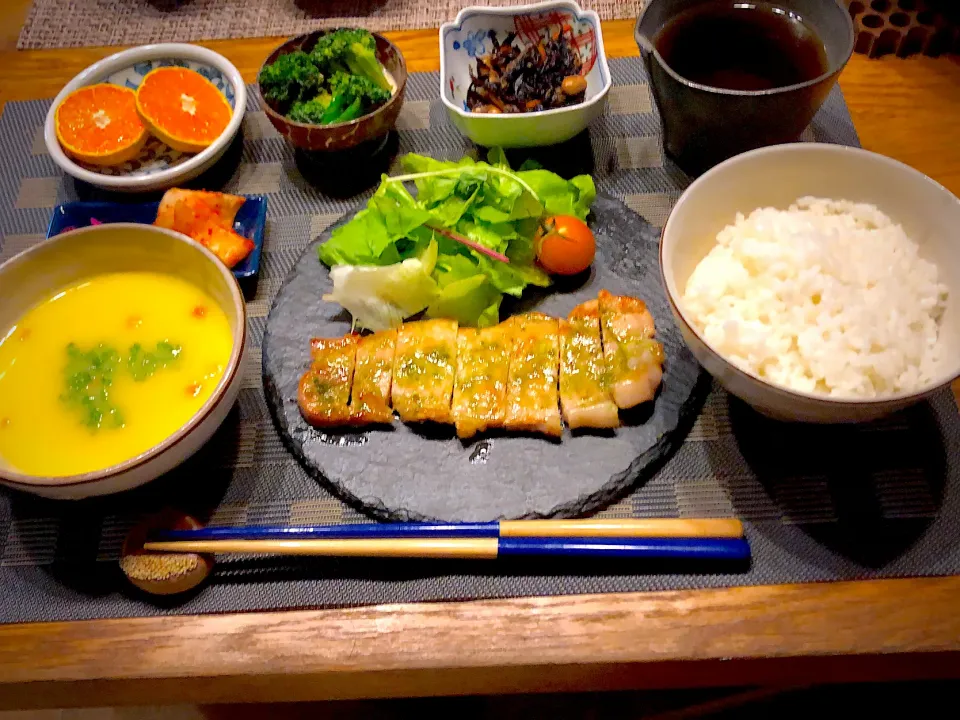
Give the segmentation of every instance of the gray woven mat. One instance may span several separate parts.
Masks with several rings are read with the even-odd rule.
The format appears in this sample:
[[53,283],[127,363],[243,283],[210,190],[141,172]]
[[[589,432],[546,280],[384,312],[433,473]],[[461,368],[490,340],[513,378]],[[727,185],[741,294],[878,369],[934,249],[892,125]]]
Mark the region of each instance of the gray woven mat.
[[[374,31],[435,28],[454,18],[460,9],[473,5],[507,6],[525,4],[516,0],[442,0],[435,2],[416,0],[69,0],[34,0],[18,41],[18,48],[27,49],[140,44],[161,42],[296,35],[331,26],[361,26]],[[596,10],[603,20],[636,18],[643,0],[587,0],[580,5]]]
[[[67,505],[0,493],[0,622],[28,621],[366,604],[388,602],[706,587],[960,573],[960,415],[949,393],[876,426],[836,429],[786,427],[764,420],[715,389],[683,447],[657,476],[602,515],[613,517],[674,516],[733,516],[745,519],[754,555],[752,566],[718,575],[715,568],[621,564],[581,566],[394,562],[243,560],[220,563],[212,581],[199,595],[161,606],[129,593],[115,562],[125,532],[143,512],[172,501],[219,524],[356,522],[363,519],[321,490],[297,465],[279,442],[264,401],[256,346],[237,408],[216,438],[188,464],[144,489],[116,498]],[[249,305],[251,343],[260,345],[271,299],[301,251],[321,229],[359,201],[326,198],[300,178],[291,152],[251,102],[246,119],[243,157],[225,188],[238,193],[268,193],[270,214],[258,295]],[[657,120],[638,60],[614,60],[610,112],[590,129],[598,187],[623,199],[653,224],[661,224],[688,179],[661,156]],[[48,102],[7,103],[0,120],[0,201],[0,261],[40,240],[54,204],[77,198],[77,187],[60,175],[44,151],[40,130]],[[437,74],[413,74],[400,123],[400,150],[459,157],[466,147],[436,99]],[[835,89],[804,138],[855,145],[857,139],[840,91]]]

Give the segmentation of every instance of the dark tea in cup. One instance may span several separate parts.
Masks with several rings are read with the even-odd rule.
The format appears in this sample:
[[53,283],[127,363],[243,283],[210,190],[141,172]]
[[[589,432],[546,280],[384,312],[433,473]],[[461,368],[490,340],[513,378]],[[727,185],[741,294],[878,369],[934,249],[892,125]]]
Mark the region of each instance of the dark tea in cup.
[[654,37],[654,45],[669,67],[687,80],[710,87],[750,91],[767,90],[806,82],[827,73],[829,67],[823,42],[816,33],[798,14],[781,7],[765,3],[725,2],[721,0],[683,11],[668,21]]
[[853,49],[854,35],[851,17],[838,0],[776,0],[772,3],[749,0],[647,0],[634,32],[648,72],[651,89],[660,115],[665,153],[689,174],[696,175],[732,156],[761,146],[797,141],[829,93]]

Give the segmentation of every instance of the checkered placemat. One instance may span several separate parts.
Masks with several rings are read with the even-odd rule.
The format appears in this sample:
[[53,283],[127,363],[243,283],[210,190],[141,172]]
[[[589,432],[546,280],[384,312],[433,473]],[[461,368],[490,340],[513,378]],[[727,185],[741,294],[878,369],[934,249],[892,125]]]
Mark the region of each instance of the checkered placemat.
[[[764,420],[719,390],[713,391],[686,442],[658,475],[601,515],[612,517],[675,516],[733,516],[745,519],[755,559],[748,570],[719,574],[707,568],[615,564],[573,568],[549,564],[528,565],[273,559],[241,559],[220,563],[210,584],[197,595],[158,605],[128,589],[115,563],[125,533],[144,512],[172,502],[217,524],[358,522],[364,519],[324,492],[285,451],[273,427],[260,384],[259,349],[270,304],[282,280],[312,238],[361,199],[333,200],[311,187],[296,170],[293,154],[251,101],[245,121],[241,162],[224,189],[232,192],[270,195],[270,214],[257,296],[249,303],[250,359],[238,405],[215,439],[192,460],[161,480],[121,497],[62,504],[0,492],[0,622],[8,622],[366,604],[371,603],[762,584],[960,572],[960,415],[949,392],[877,425],[846,428],[787,427]],[[619,197],[654,225],[661,225],[688,179],[661,155],[658,122],[638,59],[613,60],[609,113],[590,129],[595,175],[599,188]],[[62,177],[44,150],[41,127],[49,102],[7,103],[0,120],[0,230],[0,259],[6,259],[41,239],[54,204],[78,198],[73,181]],[[436,100],[437,74],[412,74],[399,124],[399,149],[458,158],[467,147]],[[804,138],[855,145],[858,141],[838,87],[816,118]]]

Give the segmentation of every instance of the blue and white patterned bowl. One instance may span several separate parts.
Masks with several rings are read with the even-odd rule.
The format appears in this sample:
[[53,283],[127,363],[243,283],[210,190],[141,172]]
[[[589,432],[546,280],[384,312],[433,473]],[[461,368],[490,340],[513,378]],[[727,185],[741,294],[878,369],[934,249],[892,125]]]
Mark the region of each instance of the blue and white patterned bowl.
[[[471,140],[482,146],[527,147],[556,144],[570,139],[585,129],[592,120],[601,115],[612,83],[604,50],[599,18],[595,12],[583,10],[573,0],[557,0],[531,5],[498,8],[492,7],[468,7],[461,11],[453,22],[442,25],[439,36],[441,64],[440,96],[454,125]],[[534,42],[539,34],[560,30],[568,25],[586,71],[587,88],[584,103],[532,113],[508,114],[488,114],[472,113],[466,109],[466,97],[471,82],[470,69],[475,68],[476,58],[493,50],[489,32],[494,30],[500,42],[512,31],[522,41]]]
[[[246,104],[246,88],[238,70],[222,56],[208,49],[188,44],[157,44],[139,47],[118,53],[90,66],[67,84],[53,102],[46,117],[44,134],[47,150],[58,166],[73,177],[105,189],[121,192],[145,192],[162,190],[179,185],[195,177],[213,165],[225,152],[240,128]],[[169,147],[154,137],[150,138],[137,157],[121,166],[98,167],[76,162],[65,154],[57,139],[55,129],[55,110],[66,96],[80,87],[100,83],[110,83],[136,89],[150,71],[161,66],[178,66],[195,70],[209,80],[222,92],[234,111],[229,125],[211,146],[196,154],[181,153]]]

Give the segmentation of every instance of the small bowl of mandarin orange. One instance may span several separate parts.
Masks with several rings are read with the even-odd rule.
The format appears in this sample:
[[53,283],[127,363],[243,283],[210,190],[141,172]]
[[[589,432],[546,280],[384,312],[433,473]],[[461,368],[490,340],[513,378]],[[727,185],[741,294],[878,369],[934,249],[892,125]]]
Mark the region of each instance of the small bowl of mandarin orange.
[[70,81],[53,101],[45,121],[44,136],[48,152],[59,167],[74,178],[106,190],[135,193],[165,190],[194,178],[213,166],[230,146],[240,129],[246,104],[246,90],[239,71],[221,55],[205,48],[186,44],[156,44],[123,51],[90,66]]

